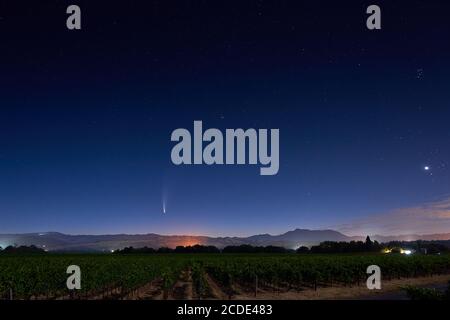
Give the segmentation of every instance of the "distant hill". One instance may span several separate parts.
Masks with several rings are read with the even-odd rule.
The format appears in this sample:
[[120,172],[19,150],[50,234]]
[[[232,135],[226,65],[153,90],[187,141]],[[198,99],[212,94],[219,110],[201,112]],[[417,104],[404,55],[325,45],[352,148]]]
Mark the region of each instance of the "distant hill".
[[[366,236],[356,237],[350,237],[333,230],[316,230],[296,229],[279,235],[264,234],[247,237],[215,237],[199,236],[177,235],[142,234],[134,235],[123,234],[111,235],[69,235],[56,232],[33,233],[21,234],[0,234],[0,246],[5,247],[9,245],[23,245],[27,246],[34,245],[49,251],[73,251],[94,252],[109,251],[130,246],[137,248],[145,246],[155,248],[165,247],[174,248],[177,246],[183,246],[199,244],[204,245],[211,245],[220,248],[231,245],[238,245],[247,244],[257,246],[266,246],[270,245],[288,248],[296,248],[300,246],[312,246],[324,241],[341,241],[364,240]],[[446,240],[450,239],[450,233],[446,234],[420,235],[382,236],[375,235],[370,237],[380,242],[387,242],[396,240],[401,241],[428,240]]]
[[376,240],[379,242],[401,241],[409,241],[424,240],[428,241],[437,240],[450,240],[450,233],[445,233],[443,234],[437,234],[421,235],[415,234],[407,235],[391,236],[387,236],[375,235],[371,236],[371,239]]

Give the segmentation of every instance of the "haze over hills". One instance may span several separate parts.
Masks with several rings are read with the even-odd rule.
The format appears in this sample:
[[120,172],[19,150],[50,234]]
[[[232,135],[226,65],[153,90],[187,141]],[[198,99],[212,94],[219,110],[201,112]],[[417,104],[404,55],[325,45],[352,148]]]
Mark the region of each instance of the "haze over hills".
[[[221,248],[231,245],[238,245],[247,244],[257,246],[266,246],[271,245],[289,248],[296,248],[300,246],[309,246],[318,244],[324,241],[341,241],[364,240],[366,236],[347,236],[339,232],[332,230],[316,230],[296,229],[279,235],[262,234],[245,237],[219,237],[176,235],[143,234],[133,235],[124,234],[108,235],[69,235],[55,232],[17,234],[0,234],[0,246],[4,248],[9,245],[34,245],[50,251],[109,251],[131,246],[137,248],[145,246],[155,248],[165,247],[174,248],[177,246],[185,246],[198,244],[215,246]],[[450,233],[445,234],[419,235],[381,236],[377,235],[371,236],[372,240],[376,240],[380,242],[387,242],[396,240],[403,241],[426,240],[450,240]]]

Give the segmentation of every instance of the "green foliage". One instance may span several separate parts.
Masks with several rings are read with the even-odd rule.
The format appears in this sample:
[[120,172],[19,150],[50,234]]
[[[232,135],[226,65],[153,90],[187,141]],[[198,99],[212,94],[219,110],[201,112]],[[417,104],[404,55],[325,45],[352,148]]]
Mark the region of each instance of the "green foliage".
[[198,262],[194,262],[191,267],[193,284],[196,291],[199,296],[199,298],[202,298],[206,296],[209,290],[208,282],[207,281],[205,277],[205,269],[204,269],[202,264]]
[[449,301],[450,299],[450,282],[449,280],[448,286],[445,292],[442,292],[438,290],[430,288],[422,288],[414,286],[404,286],[402,289],[407,292],[408,297],[412,300],[417,300],[440,301],[444,301],[442,300]]
[[450,272],[450,257],[446,255],[442,256],[409,256],[383,255],[309,255],[259,256],[243,255],[234,257],[218,256],[202,259],[208,272],[224,286],[230,286],[232,280],[251,285],[257,275],[259,280],[268,283],[292,287],[303,286],[329,285],[333,283],[339,283],[347,285],[357,285],[367,278],[366,270],[369,265],[377,265],[381,267],[383,279],[418,277]]
[[88,255],[57,255],[31,256],[8,256],[0,258],[0,297],[7,296],[7,292],[12,289],[15,299],[52,298],[64,296],[69,294],[66,284],[67,277],[66,270],[69,265],[78,265],[81,269],[81,275],[82,287],[80,291],[76,291],[76,295],[82,297],[96,295],[112,289],[118,289],[125,294],[159,277],[163,279],[164,287],[171,287],[179,274],[186,266],[188,260],[164,255],[144,256]]
[[[76,292],[76,296],[83,298],[102,294],[113,289],[124,295],[156,279],[162,279],[164,291],[168,292],[179,278],[181,272],[190,269],[195,290],[203,298],[209,291],[206,273],[212,276],[223,288],[226,292],[232,292],[235,282],[253,287],[257,276],[260,284],[272,284],[280,287],[327,286],[336,283],[350,285],[361,283],[367,278],[366,270],[369,265],[377,265],[381,267],[383,279],[404,278],[450,273],[450,255],[437,256],[419,255],[410,256],[370,254],[362,255],[336,255],[258,254],[182,254],[122,255],[47,255],[5,255],[0,258],[0,299],[7,298],[11,289],[15,299],[55,298],[70,295],[66,285],[67,276],[66,272],[68,265],[78,265],[81,269],[82,290]],[[421,292],[410,288],[411,297],[419,297],[420,292],[430,297],[434,296],[434,292]]]
[[427,288],[423,288],[411,286],[402,287],[404,291],[405,290],[408,296],[411,300],[417,300],[436,301],[440,301],[445,300],[445,294],[435,289]]

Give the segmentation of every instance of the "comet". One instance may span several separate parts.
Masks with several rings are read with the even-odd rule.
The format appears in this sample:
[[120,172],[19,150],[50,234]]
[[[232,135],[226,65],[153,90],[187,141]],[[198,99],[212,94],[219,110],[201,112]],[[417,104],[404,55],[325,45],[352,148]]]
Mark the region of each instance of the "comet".
[[167,204],[169,196],[168,193],[168,187],[166,183],[164,182],[163,181],[162,190],[161,198],[162,204],[162,213],[165,214],[167,213]]

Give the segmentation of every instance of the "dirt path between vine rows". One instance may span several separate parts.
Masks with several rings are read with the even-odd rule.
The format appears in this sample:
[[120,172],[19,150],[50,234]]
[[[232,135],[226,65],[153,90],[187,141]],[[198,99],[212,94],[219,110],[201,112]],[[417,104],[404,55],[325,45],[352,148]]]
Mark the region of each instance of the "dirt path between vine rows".
[[207,274],[205,274],[205,281],[206,279],[208,285],[213,299],[223,300],[227,300],[231,298],[220,288],[220,286]]
[[163,299],[163,297],[164,293],[162,288],[163,286],[162,284],[163,282],[161,278],[159,278],[133,291],[123,298],[125,300],[159,300]]
[[192,300],[193,298],[193,284],[191,271],[192,270],[188,269],[187,270],[183,270],[180,276],[180,278],[175,284],[169,294],[168,300]]

